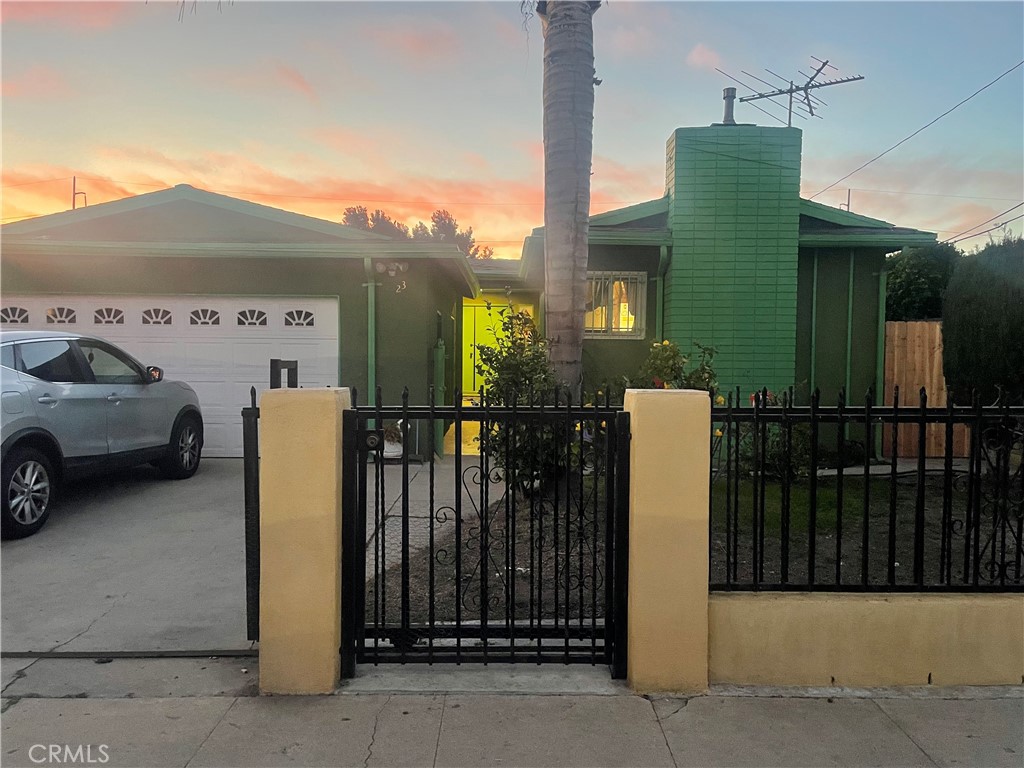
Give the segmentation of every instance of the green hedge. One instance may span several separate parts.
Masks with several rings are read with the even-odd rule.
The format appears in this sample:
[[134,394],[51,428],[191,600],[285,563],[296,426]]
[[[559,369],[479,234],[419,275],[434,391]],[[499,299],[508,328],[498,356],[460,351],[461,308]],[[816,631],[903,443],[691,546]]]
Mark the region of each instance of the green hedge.
[[1001,390],[1015,403],[1024,398],[1024,239],[1008,238],[964,259],[954,273],[947,287],[943,304],[943,367],[947,385],[957,404],[968,404],[975,389],[985,404],[993,402]]

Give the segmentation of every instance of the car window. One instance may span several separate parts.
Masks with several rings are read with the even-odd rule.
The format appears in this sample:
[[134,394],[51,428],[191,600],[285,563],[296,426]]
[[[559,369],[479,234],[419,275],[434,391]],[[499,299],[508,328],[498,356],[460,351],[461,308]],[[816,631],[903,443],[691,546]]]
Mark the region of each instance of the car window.
[[21,371],[39,379],[56,383],[83,383],[89,380],[79,365],[73,349],[68,341],[40,341],[20,343],[19,348],[21,356]]
[[143,383],[142,374],[128,358],[117,350],[109,346],[88,340],[79,340],[78,344],[88,363],[94,375],[96,382],[102,384],[132,384]]
[[0,347],[0,365],[7,368],[13,369],[15,368],[14,355],[14,350],[13,343]]

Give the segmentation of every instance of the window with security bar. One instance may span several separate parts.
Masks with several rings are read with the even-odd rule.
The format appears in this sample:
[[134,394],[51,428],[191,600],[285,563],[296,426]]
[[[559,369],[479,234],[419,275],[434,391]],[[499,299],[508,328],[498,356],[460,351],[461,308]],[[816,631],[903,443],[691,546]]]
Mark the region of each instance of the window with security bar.
[[646,273],[590,272],[588,278],[587,299],[584,331],[586,338],[618,338],[641,339],[645,337]]

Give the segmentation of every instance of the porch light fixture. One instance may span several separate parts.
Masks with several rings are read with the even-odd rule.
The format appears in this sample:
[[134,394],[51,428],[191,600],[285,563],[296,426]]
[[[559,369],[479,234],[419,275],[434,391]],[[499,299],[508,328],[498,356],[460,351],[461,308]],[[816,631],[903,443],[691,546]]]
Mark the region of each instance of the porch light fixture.
[[404,262],[378,262],[375,266],[376,271],[382,274],[386,272],[389,277],[394,277],[399,273],[404,273],[408,271],[408,263]]

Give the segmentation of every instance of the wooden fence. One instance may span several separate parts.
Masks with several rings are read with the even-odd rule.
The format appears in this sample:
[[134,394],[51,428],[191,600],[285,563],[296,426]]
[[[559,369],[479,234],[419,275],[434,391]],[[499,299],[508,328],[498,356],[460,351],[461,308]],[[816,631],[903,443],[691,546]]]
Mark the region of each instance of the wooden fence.
[[[945,407],[947,403],[947,392],[943,373],[941,321],[886,322],[885,331],[884,403],[892,406],[894,386],[900,386],[900,406],[916,407],[919,403],[919,392],[922,386],[927,390],[929,407]],[[944,457],[945,447],[944,426],[932,425],[926,429],[926,457]],[[900,430],[898,437],[898,456],[912,458],[918,455],[918,430],[912,426]],[[953,435],[953,457],[968,457],[969,446],[968,433],[965,425],[956,425]],[[891,426],[884,428],[883,455],[890,456],[892,440]]]

